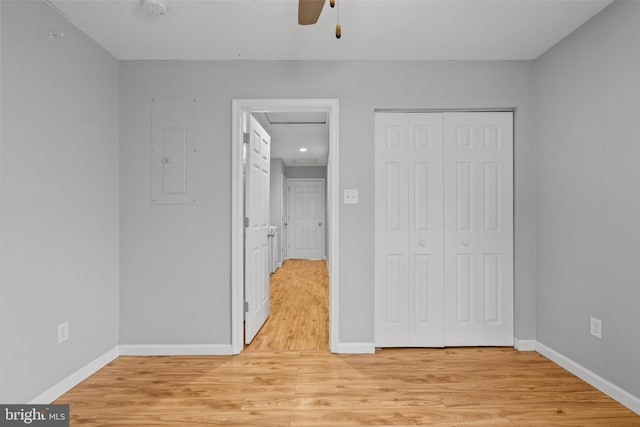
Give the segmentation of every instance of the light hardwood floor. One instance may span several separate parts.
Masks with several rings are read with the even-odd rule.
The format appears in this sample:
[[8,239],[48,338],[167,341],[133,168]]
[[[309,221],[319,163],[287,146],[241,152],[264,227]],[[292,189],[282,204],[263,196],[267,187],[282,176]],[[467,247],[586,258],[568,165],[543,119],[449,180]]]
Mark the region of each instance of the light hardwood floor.
[[329,290],[328,270],[325,260],[287,260],[271,277],[271,312],[270,316],[250,345],[245,347],[245,351],[329,350],[328,337],[328,312]]
[[[335,355],[326,350],[326,332],[321,332],[320,321],[304,323],[306,310],[300,307],[285,316],[278,313],[278,302],[274,300],[272,319],[287,319],[288,326],[280,324],[265,325],[257,347],[250,346],[238,356],[159,357],[120,357],[60,398],[56,403],[70,403],[72,426],[353,426],[415,426],[640,426],[640,417],[537,353],[516,351],[510,348],[387,349],[368,355]],[[298,284],[282,286],[281,300],[298,298],[293,293],[302,291],[311,302],[324,291],[310,291],[301,284],[313,276],[326,277],[326,266],[313,264],[309,268],[306,278],[288,277],[287,269],[282,269],[273,283],[292,280]],[[295,332],[303,329],[320,338],[297,340]],[[321,350],[273,350],[278,348],[320,346]],[[304,265],[297,262],[286,266],[304,270]]]

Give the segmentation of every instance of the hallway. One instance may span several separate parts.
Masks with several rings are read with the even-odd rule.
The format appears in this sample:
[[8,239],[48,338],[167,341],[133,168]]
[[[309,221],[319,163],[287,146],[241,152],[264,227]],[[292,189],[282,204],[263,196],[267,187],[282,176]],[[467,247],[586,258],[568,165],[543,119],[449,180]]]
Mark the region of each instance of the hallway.
[[281,267],[271,276],[271,311],[270,316],[251,344],[245,347],[244,351],[328,351],[328,316],[329,282],[326,260],[291,260],[285,261]]

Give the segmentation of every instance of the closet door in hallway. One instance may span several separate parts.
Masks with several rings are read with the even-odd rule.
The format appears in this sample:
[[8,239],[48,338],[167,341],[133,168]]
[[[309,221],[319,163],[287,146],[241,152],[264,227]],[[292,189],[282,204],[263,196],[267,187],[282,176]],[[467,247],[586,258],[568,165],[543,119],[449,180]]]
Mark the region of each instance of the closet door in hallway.
[[305,178],[303,179],[288,179],[288,212],[287,216],[288,228],[288,238],[287,257],[293,259],[324,259],[324,205],[325,198],[324,179],[317,179]]
[[375,121],[375,345],[381,347],[398,347],[486,345],[513,345],[513,164],[512,157],[513,135],[512,113],[376,113]]

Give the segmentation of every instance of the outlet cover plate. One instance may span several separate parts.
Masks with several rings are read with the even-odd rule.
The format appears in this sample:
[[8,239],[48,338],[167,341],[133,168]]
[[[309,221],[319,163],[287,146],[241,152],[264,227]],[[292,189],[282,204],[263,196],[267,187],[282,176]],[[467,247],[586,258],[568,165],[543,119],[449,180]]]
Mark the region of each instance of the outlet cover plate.
[[58,325],[58,342],[59,344],[69,339],[69,325],[68,321],[66,321]]

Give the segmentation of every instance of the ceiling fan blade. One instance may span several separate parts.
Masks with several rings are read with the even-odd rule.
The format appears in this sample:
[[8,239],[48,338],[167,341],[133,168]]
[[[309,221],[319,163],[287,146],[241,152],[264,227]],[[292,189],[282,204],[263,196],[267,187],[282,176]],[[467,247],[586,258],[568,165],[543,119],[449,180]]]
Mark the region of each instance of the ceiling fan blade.
[[298,21],[299,25],[308,25],[315,24],[318,20],[326,0],[299,0],[298,9]]

